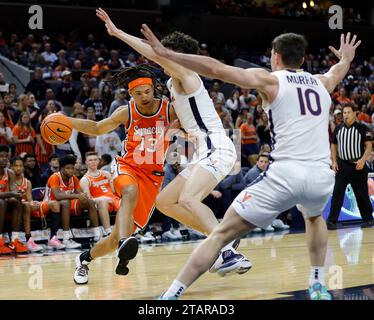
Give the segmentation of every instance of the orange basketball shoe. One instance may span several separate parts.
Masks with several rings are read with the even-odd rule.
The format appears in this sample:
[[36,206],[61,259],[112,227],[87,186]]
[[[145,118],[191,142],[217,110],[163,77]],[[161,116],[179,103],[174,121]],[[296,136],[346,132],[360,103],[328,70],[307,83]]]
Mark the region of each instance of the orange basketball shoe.
[[28,252],[28,250],[26,246],[17,238],[15,240],[9,243],[9,248],[13,249],[15,253],[20,254],[27,254]]
[[3,238],[0,238],[0,255],[8,255],[12,254],[13,250],[8,247],[5,243],[5,242]]

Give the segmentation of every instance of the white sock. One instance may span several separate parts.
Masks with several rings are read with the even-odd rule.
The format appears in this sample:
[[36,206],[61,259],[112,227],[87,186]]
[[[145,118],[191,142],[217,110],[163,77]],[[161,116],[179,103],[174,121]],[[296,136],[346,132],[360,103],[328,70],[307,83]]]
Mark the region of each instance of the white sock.
[[177,280],[174,280],[172,284],[169,288],[163,295],[165,298],[174,297],[180,297],[187,288],[187,286]]
[[311,286],[315,284],[317,282],[322,283],[320,284],[325,285],[324,275],[325,269],[324,271],[324,267],[312,266],[311,268],[310,275],[310,279],[309,283]]
[[19,232],[12,232],[11,235],[11,241],[14,241],[15,239],[19,239]]
[[109,228],[105,229],[105,231],[106,235],[110,235],[111,233],[111,228]]
[[63,231],[63,241],[69,240],[70,238],[70,231]]

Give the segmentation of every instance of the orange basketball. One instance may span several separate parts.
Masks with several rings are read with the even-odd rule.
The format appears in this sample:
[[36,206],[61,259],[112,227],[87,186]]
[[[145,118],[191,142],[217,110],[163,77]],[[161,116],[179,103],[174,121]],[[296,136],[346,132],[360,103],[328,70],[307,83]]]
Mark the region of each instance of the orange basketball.
[[45,141],[52,145],[56,145],[63,144],[68,141],[71,135],[72,131],[72,124],[68,117],[62,114],[58,113],[54,113],[47,116],[43,121],[40,128],[41,135]]

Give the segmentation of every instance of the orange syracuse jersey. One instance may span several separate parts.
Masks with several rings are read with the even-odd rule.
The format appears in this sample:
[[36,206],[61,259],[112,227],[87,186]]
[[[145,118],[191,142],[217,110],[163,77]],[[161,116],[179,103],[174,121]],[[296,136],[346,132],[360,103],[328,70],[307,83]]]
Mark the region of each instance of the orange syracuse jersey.
[[46,200],[56,200],[51,190],[55,188],[60,188],[61,191],[72,194],[76,192],[80,187],[79,181],[77,177],[76,176],[70,177],[68,185],[65,184],[63,180],[60,172],[55,172],[57,173],[52,174],[48,180],[47,184],[46,193]]
[[112,198],[114,197],[114,193],[113,193],[111,185],[110,180],[105,174],[102,170],[99,170],[99,175],[96,177],[92,176],[88,174],[85,175],[89,182],[89,190],[92,197],[93,198],[104,197],[104,196]]
[[25,194],[27,190],[28,179],[27,179],[24,177],[22,177],[22,181],[20,185],[16,182],[15,184],[16,190],[17,191],[23,192],[24,194],[22,198],[22,200],[23,200],[27,201],[26,194]]
[[121,174],[121,165],[136,167],[149,172],[157,171],[162,173],[165,156],[169,143],[165,137],[170,122],[169,109],[169,103],[168,99],[164,98],[160,101],[159,109],[152,115],[145,115],[140,112],[132,98],[129,103],[129,119],[126,125],[126,138],[123,142],[123,149],[122,156],[117,158],[117,162],[118,174]]

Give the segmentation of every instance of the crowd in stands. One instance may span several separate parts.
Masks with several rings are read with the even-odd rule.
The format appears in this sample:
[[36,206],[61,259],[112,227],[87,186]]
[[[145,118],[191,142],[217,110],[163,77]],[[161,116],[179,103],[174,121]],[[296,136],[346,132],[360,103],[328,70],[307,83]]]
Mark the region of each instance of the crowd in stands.
[[[68,39],[62,34],[54,39],[44,35],[40,40],[31,34],[20,40],[16,34],[12,34],[8,37],[0,32],[0,53],[34,70],[34,77],[27,85],[23,94],[18,94],[15,83],[6,83],[4,76],[0,73],[0,145],[10,145],[11,156],[22,159],[24,167],[24,175],[31,183],[33,188],[45,187],[50,177],[61,169],[58,161],[68,155],[75,155],[74,173],[79,180],[87,172],[86,157],[87,152],[96,152],[100,161],[97,166],[110,174],[112,161],[121,150],[121,142],[125,136],[125,131],[123,126],[112,132],[98,137],[90,136],[73,130],[71,138],[64,145],[52,146],[42,140],[40,132],[40,124],[46,116],[54,112],[69,114],[73,117],[98,121],[111,115],[119,106],[127,104],[130,98],[125,88],[114,88],[106,81],[118,68],[150,63],[145,58],[136,54],[119,50],[110,50],[90,33],[84,42],[73,32]],[[241,156],[231,175],[221,182],[205,201],[212,208],[220,219],[238,192],[255,180],[260,173],[265,170],[271,158],[272,139],[270,133],[271,124],[267,115],[263,110],[261,96],[254,90],[235,88],[228,94],[223,92],[221,82],[207,82],[207,88],[220,118],[229,135],[241,145]],[[357,120],[372,128],[374,127],[374,57],[362,58],[352,65],[347,77],[332,95],[329,130],[332,136],[335,127],[342,122],[342,107],[347,104],[353,104],[357,110]],[[188,161],[190,156],[188,142],[178,140],[173,150],[175,161],[166,165],[165,169],[166,173],[165,183],[178,173]],[[304,68],[312,73],[325,73],[336,61],[334,55],[321,50],[317,55],[307,54]],[[162,218],[163,240],[176,240],[182,238],[178,223],[167,218]],[[140,241],[155,241],[154,233],[149,229],[139,236]],[[260,57],[259,64],[266,66],[269,62],[269,50]],[[165,84],[160,84],[159,91],[161,95],[169,96]],[[208,46],[204,43],[201,47],[201,54],[209,55]],[[275,226],[269,226],[268,232],[280,225],[279,220]],[[160,72],[161,83],[165,82],[165,76]],[[283,214],[282,220],[287,222],[288,216]],[[282,229],[284,224],[280,223]]]
[[[253,17],[283,19],[298,19],[318,21],[326,21],[330,16],[328,11],[331,4],[329,3],[318,4],[322,1],[313,1],[311,5],[309,0],[307,1],[297,1],[293,0],[287,1],[273,1],[270,3],[258,0],[210,0],[210,13],[213,14],[246,17]],[[344,17],[344,21],[349,24],[363,24],[368,23],[368,20],[363,17],[362,13],[353,8],[343,9]]]

